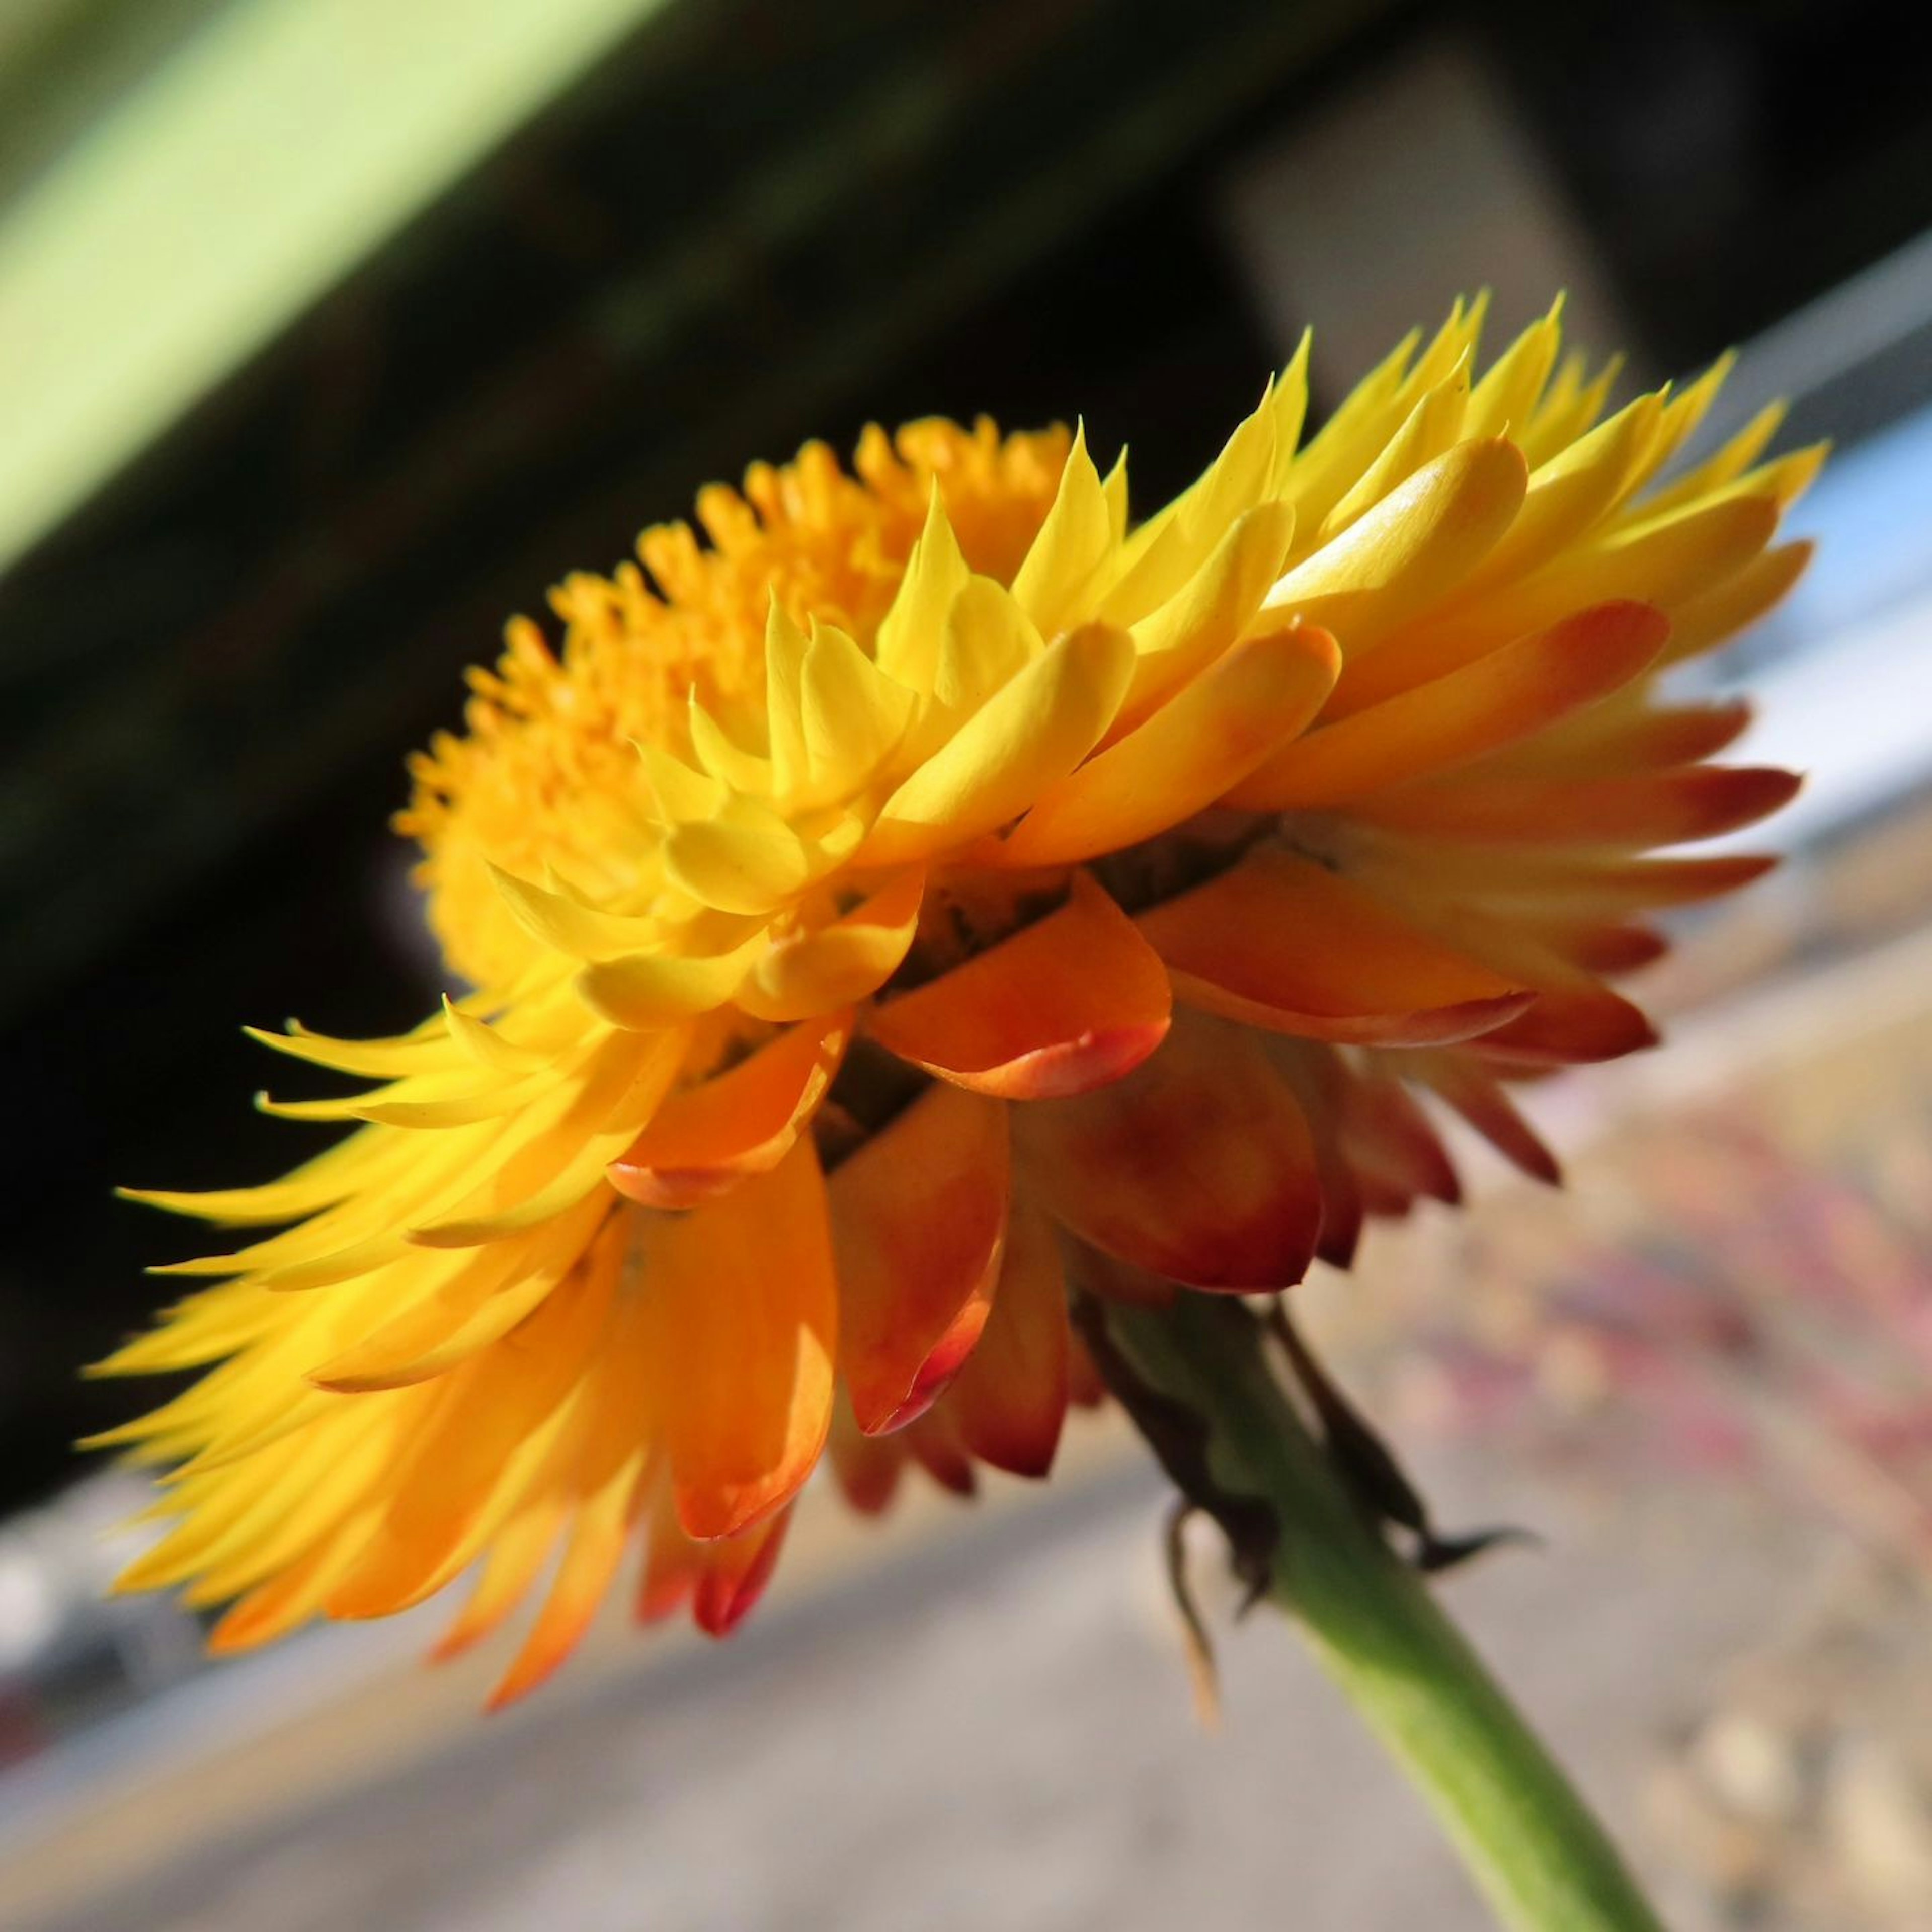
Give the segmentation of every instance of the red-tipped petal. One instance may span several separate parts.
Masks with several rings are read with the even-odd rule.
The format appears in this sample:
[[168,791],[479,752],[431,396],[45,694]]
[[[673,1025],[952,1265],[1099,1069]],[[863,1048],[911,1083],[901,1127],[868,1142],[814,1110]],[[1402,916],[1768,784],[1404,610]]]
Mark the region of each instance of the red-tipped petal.
[[724,1073],[671,1096],[629,1148],[607,1168],[608,1177],[617,1191],[645,1206],[664,1210],[684,1210],[720,1193],[751,1174],[769,1172],[788,1151],[835,1077],[850,1035],[850,1012],[792,1028]]
[[1067,1405],[1069,1332],[1064,1273],[1055,1230],[1039,1210],[1017,1204],[1010,1224],[997,1295],[985,1331],[945,1400],[968,1450],[993,1466],[1023,1476],[1045,1476],[1052,1463]]
[[1603,922],[1554,926],[1544,928],[1539,935],[1559,956],[1586,973],[1607,974],[1630,972],[1654,962],[1669,952],[1669,942],[1654,928],[1639,924]]
[[1544,989],[1528,1011],[1473,1044],[1474,1050],[1505,1063],[1537,1066],[1589,1064],[1613,1059],[1658,1044],[1659,1035],[1642,1010],[1606,988],[1586,982]]
[[1600,706],[1483,765],[1484,772],[1574,778],[1666,770],[1712,758],[1737,740],[1752,722],[1753,708],[1747,700],[1735,699],[1713,704],[1666,707],[1622,704]]
[[694,1594],[692,1608],[694,1622],[709,1635],[718,1639],[729,1636],[756,1607],[774,1574],[791,1516],[790,1508],[734,1540],[734,1561],[716,1562],[708,1567]]
[[1556,1157],[1515,1106],[1500,1081],[1471,1054],[1448,1051],[1391,1059],[1390,1066],[1424,1082],[1521,1172],[1550,1186],[1561,1185],[1562,1172]]
[[640,1622],[658,1622],[688,1604],[696,1625],[716,1638],[728,1635],[755,1607],[776,1567],[793,1513],[789,1507],[730,1538],[698,1543],[683,1535],[666,1498],[654,1511],[635,1612]]
[[1097,1094],[1019,1109],[1014,1124],[1027,1166],[1048,1208],[1084,1240],[1149,1272],[1196,1287],[1241,1292],[1274,1290],[1300,1280],[1315,1251],[1322,1216],[1321,1191],[1308,1125],[1300,1108],[1252,1036],[1199,1016],[1182,1016],[1161,1050],[1124,1082]]
[[1010,1164],[1004,1105],[943,1084],[930,1088],[836,1169],[830,1186],[838,1259],[842,1333],[840,1364],[860,1427],[870,1435],[903,1426],[926,1409],[964,1364],[984,1326],[997,1283],[1009,1204]]
[[1154,1051],[1168,1030],[1172,1002],[1166,974],[1157,956],[1105,892],[1084,874],[1076,874],[1068,904],[940,977],[875,1009],[869,1024],[873,1036],[893,1053],[957,1085],[1000,1098],[1033,1100],[1079,1094],[1121,1078]]
[[1357,808],[1364,816],[1391,827],[1464,840],[1533,845],[1568,843],[1652,847],[1708,837],[1753,823],[1778,809],[1796,794],[1802,782],[1792,774],[1772,768],[1694,766],[1678,770],[1575,780],[1504,778],[1449,780],[1378,797]]
[[1429,1198],[1454,1206],[1462,1198],[1460,1179],[1432,1125],[1401,1082],[1394,1079],[1351,1071],[1345,1084],[1341,1108],[1343,1148],[1372,1211],[1402,1214],[1418,1198]]
[[1280,848],[1262,848],[1217,878],[1142,914],[1138,924],[1172,972],[1177,996],[1189,1004],[1266,1030],[1342,1042],[1418,1045],[1447,1043],[1487,1032],[1525,1010],[1532,994],[1467,956],[1418,932],[1364,889]]

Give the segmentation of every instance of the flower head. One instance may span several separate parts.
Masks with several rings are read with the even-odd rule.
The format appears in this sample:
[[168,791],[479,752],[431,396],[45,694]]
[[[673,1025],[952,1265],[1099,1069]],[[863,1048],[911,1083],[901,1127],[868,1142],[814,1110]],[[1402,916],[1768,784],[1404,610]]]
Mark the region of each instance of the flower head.
[[1456,1175],[1418,1095],[1435,1094],[1535,1175],[1556,1166],[1508,1097],[1511,1082],[1650,1043],[1644,1016],[1607,982],[1662,950],[1648,914],[1741,885],[1767,862],[1648,856],[1770,812],[1792,788],[1784,774],[1704,763],[1743,728],[1739,708],[1665,702],[1658,674],[1752,620],[1796,578],[1804,547],[1771,545],[1818,452],[1759,464],[1772,415],[1674,482],[1655,480],[1707,409],[1722,374],[1606,412],[1612,372],[1562,361],[1554,313],[1474,376],[1480,304],[1391,354],[1304,446],[1306,346],[1198,482],[1136,526],[1122,462],[1102,478],[1080,436],[924,422],[862,438],[851,476],[820,446],[698,498],[700,524],[652,530],[614,578],[572,577],[554,596],[562,646],[520,620],[495,670],[476,673],[466,729],[418,758],[403,828],[422,841],[431,920],[469,992],[397,1040],[259,1036],[292,1058],[376,1084],[350,1097],[261,1105],[355,1131],[282,1180],[224,1193],[141,1198],[238,1228],[281,1228],[164,1272],[216,1277],[106,1365],[116,1372],[206,1367],[186,1393],[111,1438],[166,1466],[172,1528],[129,1579],[224,1603],[218,1647],[258,1642],[310,1618],[400,1610],[477,1569],[451,1646],[496,1626],[561,1554],[504,1696],[528,1687],[572,1645],[631,1546],[642,1544],[644,1614],[690,1604],[706,1629],[729,1629],[764,1586],[793,1499],[826,1454],[856,1504],[880,1507],[909,1457],[963,1490],[976,1462],[1043,1474],[1069,1403],[1096,1387],[1066,1322],[1066,1283],[1103,1296],[1276,1290],[1353,1253],[1364,1216],[1456,1198]]

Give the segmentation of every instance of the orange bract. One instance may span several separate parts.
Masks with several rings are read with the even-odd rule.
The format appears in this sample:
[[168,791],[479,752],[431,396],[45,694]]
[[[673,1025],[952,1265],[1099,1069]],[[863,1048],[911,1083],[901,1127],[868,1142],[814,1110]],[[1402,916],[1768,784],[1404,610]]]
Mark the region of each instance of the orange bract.
[[1305,349],[1190,490],[1135,525],[1123,466],[1102,479],[1080,436],[928,422],[865,436],[851,476],[821,446],[699,498],[700,523],[647,532],[636,564],[557,590],[561,647],[520,620],[495,670],[476,673],[466,730],[420,757],[404,829],[422,841],[431,920],[471,992],[396,1040],[259,1035],[280,1052],[375,1086],[268,1111],[352,1124],[347,1138],[278,1183],[155,1204],[268,1234],[167,1272],[214,1278],[105,1366],[112,1372],[204,1368],[193,1388],[106,1438],[166,1468],[167,1532],[126,1580],[230,1604],[217,1647],[261,1642],[314,1616],[380,1616],[476,1574],[446,1649],[478,1641],[554,1574],[500,1698],[527,1690],[573,1645],[628,1551],[643,1551],[639,1610],[730,1629],[770,1579],[793,1500],[824,1456],[858,1508],[882,1507],[908,1462],[964,1491],[978,1463],[1044,1474],[1068,1406],[1098,1388],[1067,1322],[1066,1288],[1157,1302],[1186,1288],[1268,1293],[1354,1253],[1365,1218],[1459,1194],[1429,1095],[1543,1180],[1556,1168],[1508,1095],[1512,1079],[1647,1044],[1649,1023],[1607,980],[1662,950],[1648,914],[1744,884],[1762,862],[1649,856],[1772,810],[1790,792],[1782,774],[1702,764],[1742,728],[1738,708],[1663,703],[1659,670],[1758,616],[1795,578],[1803,549],[1768,546],[1815,454],[1756,466],[1763,422],[1700,468],[1658,484],[1716,392],[1714,379],[1603,416],[1608,382],[1559,357],[1554,314],[1474,380],[1480,304],[1395,352],[1304,444]]

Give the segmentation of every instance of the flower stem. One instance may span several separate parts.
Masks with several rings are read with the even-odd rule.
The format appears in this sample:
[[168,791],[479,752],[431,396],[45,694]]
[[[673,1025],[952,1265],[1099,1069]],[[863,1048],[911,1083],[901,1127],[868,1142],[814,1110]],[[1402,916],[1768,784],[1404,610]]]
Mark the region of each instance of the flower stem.
[[[1166,1310],[1113,1305],[1105,1315],[1108,1340],[1155,1402],[1205,1424],[1206,1470],[1226,1496],[1260,1500],[1278,1528],[1262,1577],[1269,1594],[1301,1624],[1321,1664],[1415,1784],[1446,1829],[1502,1924],[1520,1932],[1659,1932],[1660,1924],[1598,1822],[1412,1568],[1392,1549],[1305,1421],[1267,1358],[1262,1326],[1238,1302],[1185,1293]],[[1147,1406],[1127,1403],[1146,1430]]]

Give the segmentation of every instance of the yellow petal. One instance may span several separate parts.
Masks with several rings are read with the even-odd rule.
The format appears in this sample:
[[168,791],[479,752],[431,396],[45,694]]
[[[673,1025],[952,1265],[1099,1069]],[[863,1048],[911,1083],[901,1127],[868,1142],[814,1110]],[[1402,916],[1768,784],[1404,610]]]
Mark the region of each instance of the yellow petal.
[[1061,475],[1055,501],[1012,584],[1012,599],[1042,634],[1050,634],[1072,621],[1082,592],[1109,550],[1112,538],[1112,518],[1102,483],[1084,443],[1084,425],[1077,430]]
[[773,779],[769,758],[742,746],[700,700],[694,686],[687,706],[687,718],[694,754],[706,772],[734,790],[758,796],[770,791]]
[[1214,802],[1310,724],[1333,686],[1341,662],[1333,640],[1319,630],[1300,628],[1250,639],[1220,658],[1137,730],[1093,758],[1047,792],[992,856],[1014,866],[1058,865],[1123,848],[1172,826]]
[[1629,492],[1640,454],[1654,434],[1664,404],[1654,394],[1640,398],[1532,472],[1521,512],[1510,528],[1456,593],[1458,605],[1496,584],[1523,578],[1550,561],[1598,523]]
[[1742,569],[1678,608],[1664,661],[1673,664],[1711,649],[1762,617],[1789,592],[1809,562],[1816,545],[1803,540],[1766,551]]
[[813,875],[812,856],[797,832],[777,814],[746,800],[737,800],[725,814],[707,822],[679,826],[664,842],[664,862],[667,878],[700,904],[724,912],[751,916],[767,914],[802,888]]
[[1444,381],[1425,393],[1371,465],[1328,514],[1320,529],[1319,543],[1330,543],[1363,514],[1409,478],[1424,464],[1442,454],[1457,440],[1469,394],[1468,358],[1466,356]]
[[913,548],[900,588],[879,626],[875,648],[879,666],[888,676],[918,694],[931,693],[937,676],[941,639],[954,599],[965,586],[970,574],[946,517],[937,478],[933,482],[925,527]]
[[932,694],[936,705],[933,715],[941,735],[954,720],[975,711],[1040,656],[1045,645],[1040,633],[1006,590],[989,578],[974,577],[962,587],[950,606],[943,630]]
[[729,952],[712,957],[689,957],[667,953],[639,954],[592,964],[580,973],[576,984],[584,1004],[614,1025],[636,1031],[646,1031],[722,1005],[731,998],[764,941],[760,931]]
[[1348,656],[1366,650],[1408,616],[1456,584],[1487,552],[1508,527],[1523,501],[1528,473],[1520,452],[1504,440],[1462,442],[1422,469],[1406,484],[1360,518],[1342,536],[1310,556],[1274,585],[1263,607],[1330,631]]
[[916,933],[926,880],[923,869],[914,867],[892,878],[855,908],[830,924],[772,939],[734,994],[734,1004],[749,1015],[771,1022],[786,1022],[832,1012],[868,996],[888,979],[904,959]]
[[445,994],[442,1004],[445,1024],[450,1038],[475,1064],[502,1072],[514,1074],[529,1071],[544,1064],[548,1057],[540,1050],[508,1040],[498,1028],[468,1013]]
[[868,780],[898,746],[911,720],[916,700],[913,692],[885,674],[848,634],[829,626],[814,629],[802,671],[802,723],[807,758],[814,774],[813,800],[822,802],[850,797]]
[[804,735],[802,670],[809,641],[806,634],[784,610],[774,587],[770,594],[766,633],[766,712],[774,790],[782,798],[804,788],[810,779]]
[[1546,316],[1526,328],[1483,376],[1470,398],[1465,434],[1471,436],[1505,436],[1520,429],[1531,420],[1536,404],[1556,364],[1560,344],[1563,298],[1559,295]]
[[541,887],[485,861],[488,873],[498,893],[520,925],[542,944],[583,961],[609,959],[638,950],[658,933],[658,922],[647,917],[611,914],[586,904],[577,896],[558,889]]
[[890,799],[859,854],[860,862],[874,866],[902,863],[945,847],[963,844],[1015,818],[1046,788],[1074,768],[1106,730],[1125,693],[1135,659],[1132,640],[1118,628],[1096,623],[1060,638],[1005,686]]
[[[1112,569],[1112,580],[1094,614],[1108,621],[1138,626],[1153,611],[1176,598],[1232,526],[1270,497],[1280,435],[1294,434],[1272,385],[1257,410],[1238,425],[1214,463],[1196,482],[1129,538]],[[1288,530],[1292,528],[1292,512],[1283,512]],[[1291,412],[1294,427],[1298,428],[1299,411]]]
[[1659,488],[1646,498],[1646,510],[1654,514],[1682,506],[1715,492],[1744,473],[1767,446],[1787,413],[1787,404],[1776,400],[1759,410],[1747,425],[1702,463],[1688,470],[1672,482]]
[[1268,502],[1249,512],[1228,529],[1209,557],[1163,604],[1133,625],[1137,656],[1129,690],[1112,729],[1116,736],[1138,724],[1172,692],[1230,647],[1246,631],[1277,574],[1294,532],[1294,513],[1286,505]]

